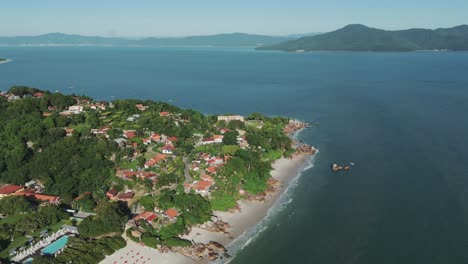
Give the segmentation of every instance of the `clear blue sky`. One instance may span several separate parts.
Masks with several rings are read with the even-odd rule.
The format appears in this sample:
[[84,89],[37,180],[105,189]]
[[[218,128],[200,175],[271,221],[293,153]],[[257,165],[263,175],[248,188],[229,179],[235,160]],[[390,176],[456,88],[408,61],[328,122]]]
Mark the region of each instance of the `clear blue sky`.
[[461,24],[468,24],[468,0],[297,0],[168,0],[164,1],[156,0],[2,0],[0,4],[0,36],[35,35],[52,32],[72,33],[86,35],[117,36],[176,36],[239,32],[280,35],[286,34],[330,31],[354,22],[385,29],[401,29],[413,27],[435,28],[440,27],[449,27]]

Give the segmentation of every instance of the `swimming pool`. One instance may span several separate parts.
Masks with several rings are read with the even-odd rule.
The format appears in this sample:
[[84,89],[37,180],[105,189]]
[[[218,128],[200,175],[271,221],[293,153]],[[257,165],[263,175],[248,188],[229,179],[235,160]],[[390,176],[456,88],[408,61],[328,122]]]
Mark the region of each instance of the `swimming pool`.
[[22,263],[24,264],[31,264],[33,260],[33,258],[29,258]]
[[41,250],[42,254],[47,255],[52,255],[54,254],[61,249],[64,248],[68,241],[68,236],[62,236],[62,237]]

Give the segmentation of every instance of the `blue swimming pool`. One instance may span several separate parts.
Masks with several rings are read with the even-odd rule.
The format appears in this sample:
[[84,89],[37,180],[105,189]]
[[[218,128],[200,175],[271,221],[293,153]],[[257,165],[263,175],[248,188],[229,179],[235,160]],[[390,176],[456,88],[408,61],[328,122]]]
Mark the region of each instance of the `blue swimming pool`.
[[24,264],[31,264],[33,260],[33,258],[29,258],[22,263]]
[[52,255],[54,254],[61,249],[64,248],[68,241],[68,236],[64,236],[62,237],[41,250],[42,254],[47,255]]

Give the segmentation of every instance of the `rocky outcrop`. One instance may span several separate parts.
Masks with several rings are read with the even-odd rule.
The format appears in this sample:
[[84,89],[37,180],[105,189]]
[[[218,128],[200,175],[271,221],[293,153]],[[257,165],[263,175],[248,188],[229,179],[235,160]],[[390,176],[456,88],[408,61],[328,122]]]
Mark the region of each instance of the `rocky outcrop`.
[[172,248],[172,251],[180,253],[185,256],[190,257],[196,260],[202,260],[206,259],[210,261],[216,260],[220,258],[228,258],[230,257],[225,247],[219,243],[214,241],[210,241],[210,242],[206,244],[200,243],[195,244],[189,247],[176,247]]
[[228,223],[221,220],[218,220],[214,222],[213,221],[209,221],[199,226],[200,228],[211,232],[215,232],[222,233],[228,235],[229,235],[228,229],[231,227]]
[[332,171],[336,172],[338,171],[345,170],[347,171],[351,169],[351,167],[347,165],[345,166],[341,166],[337,164],[332,164],[331,168],[332,170]]

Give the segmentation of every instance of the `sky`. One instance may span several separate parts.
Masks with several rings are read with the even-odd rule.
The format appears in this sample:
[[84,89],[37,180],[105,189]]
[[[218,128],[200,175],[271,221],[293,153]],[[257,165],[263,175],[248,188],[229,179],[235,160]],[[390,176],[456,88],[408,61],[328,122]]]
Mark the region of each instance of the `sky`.
[[13,36],[36,35],[54,32],[95,36],[135,37],[152,36],[181,36],[239,32],[260,34],[279,35],[325,32],[337,29],[346,25],[358,23],[373,27],[391,30],[417,27],[426,28],[450,27],[462,24],[468,24],[468,0],[331,0],[234,0],[228,1],[220,0],[41,0],[0,0],[0,36]]

